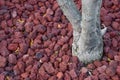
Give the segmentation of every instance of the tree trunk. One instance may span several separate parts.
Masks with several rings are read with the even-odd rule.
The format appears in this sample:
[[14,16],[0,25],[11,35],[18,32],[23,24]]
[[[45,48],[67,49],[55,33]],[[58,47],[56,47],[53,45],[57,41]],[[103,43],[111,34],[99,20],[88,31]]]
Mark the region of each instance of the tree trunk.
[[57,0],[64,14],[68,19],[72,25],[73,27],[73,40],[72,51],[73,55],[74,55],[78,56],[79,60],[86,64],[87,63],[92,62],[92,61],[97,59],[101,59],[103,52],[103,43],[101,31],[100,24],[100,9],[102,1],[103,0],[82,0],[82,17],[81,14],[76,7],[73,1],[71,0]]

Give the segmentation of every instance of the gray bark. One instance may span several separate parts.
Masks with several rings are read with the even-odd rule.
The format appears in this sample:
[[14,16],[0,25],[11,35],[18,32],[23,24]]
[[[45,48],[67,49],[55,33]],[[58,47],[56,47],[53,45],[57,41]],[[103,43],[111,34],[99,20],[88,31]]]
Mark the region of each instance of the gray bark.
[[[63,11],[64,15],[66,15],[66,16],[71,23],[73,27],[73,37],[74,41],[73,39],[72,51],[73,55],[74,55],[78,56],[79,60],[86,64],[87,63],[94,61],[92,60],[100,59],[102,57],[103,51],[103,44],[102,35],[100,27],[100,9],[102,1],[103,0],[82,0],[82,18],[81,20],[81,15],[79,11],[78,13],[78,10],[75,5],[73,1],[71,0],[57,0],[58,2],[58,3]],[[77,33],[77,37],[76,35]]]

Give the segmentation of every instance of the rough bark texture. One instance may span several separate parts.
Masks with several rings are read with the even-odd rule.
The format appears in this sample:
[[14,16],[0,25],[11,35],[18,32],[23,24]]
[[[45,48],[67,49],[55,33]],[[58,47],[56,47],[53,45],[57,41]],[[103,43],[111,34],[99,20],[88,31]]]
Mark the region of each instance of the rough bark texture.
[[[71,23],[73,27],[73,34],[74,38],[72,48],[73,55],[74,55],[78,56],[79,60],[85,63],[85,64],[97,59],[100,59],[102,57],[103,49],[103,43],[101,31],[100,26],[100,9],[102,1],[103,0],[82,0],[82,18],[81,20],[81,15],[78,11],[73,1],[71,0],[57,0],[58,2],[58,3],[63,11],[63,12]],[[77,31],[77,36],[75,36],[76,34]],[[82,27],[82,30],[79,29],[81,29]],[[81,28],[80,27],[81,25]]]
[[[71,49],[76,49],[77,45],[76,47],[77,43],[77,42],[80,36],[81,29],[80,25],[81,19],[81,14],[77,8],[73,0],[57,0],[58,3],[62,10],[64,14],[70,22],[72,24],[73,28],[73,38],[74,36],[73,41],[75,43],[71,44],[74,46],[72,46],[73,48]],[[73,52],[74,54],[74,50],[72,50]]]

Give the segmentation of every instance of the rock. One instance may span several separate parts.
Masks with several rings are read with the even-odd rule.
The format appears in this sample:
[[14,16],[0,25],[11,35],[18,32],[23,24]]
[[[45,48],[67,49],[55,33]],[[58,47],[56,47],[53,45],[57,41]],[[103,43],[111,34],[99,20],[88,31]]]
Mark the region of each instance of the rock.
[[43,53],[42,52],[38,52],[35,54],[35,58],[39,60],[39,59],[43,57]]
[[119,76],[120,74],[120,66],[117,66],[117,67],[116,71]]
[[100,73],[104,73],[107,67],[108,66],[103,65],[103,66],[97,68],[97,69],[99,72]]
[[65,73],[64,80],[71,80],[71,78],[69,74],[67,73]]
[[74,69],[72,69],[72,71],[71,69],[69,73],[72,78],[73,79],[77,77],[77,75]]
[[112,67],[107,67],[105,72],[107,72],[105,73],[109,76],[114,76],[116,72],[116,70]]
[[11,14],[14,19],[17,15],[16,9],[15,11],[14,9],[11,13]]
[[0,74],[0,80],[5,80],[5,76],[2,74]]
[[14,51],[18,48],[18,44],[12,43],[8,45],[8,49],[12,51]]
[[87,65],[87,68],[90,69],[95,69],[95,65],[91,63]]
[[64,44],[62,47],[63,52],[64,51],[67,51],[68,49],[68,44]]
[[56,76],[57,76],[58,79],[62,79],[63,77],[63,73],[62,72],[58,72]]
[[28,51],[28,45],[25,43],[21,43],[19,44],[20,48],[20,52],[24,54]]
[[18,61],[17,63],[18,69],[22,72],[24,72],[25,67],[25,63],[21,61]]
[[83,80],[92,80],[91,76],[88,76],[88,77]]
[[49,7],[46,11],[46,14],[53,15],[54,13],[52,9],[50,8]]
[[118,22],[114,22],[113,21],[112,26],[115,30],[118,30],[119,25],[120,26]]
[[44,42],[44,47],[49,47],[52,42],[49,40],[48,40]]
[[4,66],[8,63],[6,63],[7,61],[5,57],[0,56],[0,67],[6,67]]
[[114,58],[116,61],[120,61],[120,56],[116,55],[115,54]]
[[34,10],[33,6],[30,4],[25,4],[24,6],[27,10],[31,11]]
[[119,80],[119,79],[118,75],[116,75],[112,77],[112,80]]
[[9,55],[9,52],[7,48],[6,47],[2,47],[0,50],[1,55],[4,56],[4,57]]
[[45,35],[43,35],[42,38],[43,42],[44,41],[48,40],[47,36]]
[[67,64],[65,62],[61,62],[59,65],[60,71],[64,72],[67,68]]
[[25,79],[26,78],[30,75],[26,72],[24,73],[23,74],[22,72],[21,77]]
[[118,43],[118,41],[114,38],[113,37],[112,42],[113,47],[117,47]]
[[42,33],[42,34],[47,30],[46,27],[40,24],[36,26],[38,27],[36,28],[38,32]]
[[44,63],[43,66],[41,66],[39,70],[39,74],[41,75],[43,80],[48,80],[49,77],[50,79],[50,75],[47,74],[44,68]]
[[88,71],[88,69],[84,67],[82,67],[81,72],[82,74],[86,74]]
[[95,62],[94,60],[94,64],[97,68],[98,67],[102,66],[102,63],[101,62],[96,60]]
[[72,60],[73,63],[78,63],[78,57],[76,56],[72,56],[71,60]]
[[103,73],[98,76],[100,80],[109,80],[106,78],[110,76],[108,76],[104,73]]
[[16,64],[17,60],[16,56],[14,54],[10,54],[8,57],[8,59],[9,63],[14,64]]
[[76,63],[68,63],[68,66],[69,70],[73,69],[77,69],[77,67]]
[[56,76],[52,76],[47,80],[57,80]]
[[48,63],[45,62],[43,65],[45,69],[45,70],[48,72],[46,73],[53,74],[55,70],[53,66],[50,62]]
[[68,55],[63,55],[62,57],[62,61],[65,61],[63,62],[68,63],[70,58]]

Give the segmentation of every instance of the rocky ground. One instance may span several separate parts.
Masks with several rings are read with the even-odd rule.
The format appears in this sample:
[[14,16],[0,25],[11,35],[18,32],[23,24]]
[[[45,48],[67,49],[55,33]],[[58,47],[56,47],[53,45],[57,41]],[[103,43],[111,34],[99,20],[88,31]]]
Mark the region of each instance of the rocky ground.
[[[104,36],[104,55],[101,61],[93,61],[95,62],[89,64],[85,67],[81,62],[79,62],[77,57],[73,56],[72,57],[71,49],[72,39],[73,41],[72,32],[72,26],[63,14],[56,1],[57,0],[0,0],[0,80],[120,80],[120,0],[103,0],[103,4],[101,10],[101,22],[107,26],[108,28],[107,32]],[[75,0],[76,4],[80,11],[81,5],[81,4],[80,0]]]

